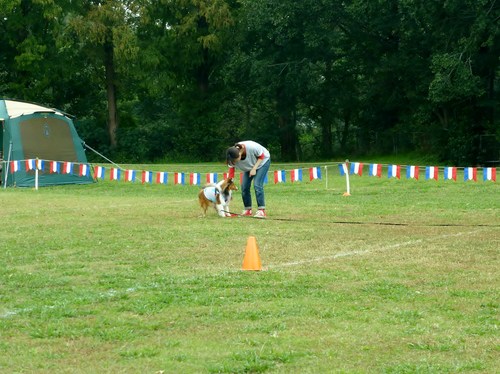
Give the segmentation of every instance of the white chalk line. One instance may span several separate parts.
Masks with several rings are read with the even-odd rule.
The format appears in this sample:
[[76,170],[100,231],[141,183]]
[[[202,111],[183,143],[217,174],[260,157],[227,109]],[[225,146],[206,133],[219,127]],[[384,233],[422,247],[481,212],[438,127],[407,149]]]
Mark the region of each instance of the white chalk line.
[[[396,243],[385,246],[374,246],[368,249],[362,250],[345,251],[329,256],[324,256],[292,262],[270,265],[266,268],[271,269],[286,267],[299,266],[315,262],[336,260],[340,258],[353,256],[370,254],[370,253],[390,250],[421,243],[444,239],[450,237],[457,237],[465,235],[472,235],[485,230],[485,228],[477,230],[452,234],[448,234],[422,239],[411,240],[399,243]],[[124,291],[118,291],[111,289],[98,295],[96,300],[112,298],[124,294],[128,294],[142,290],[149,290],[157,288],[159,286],[156,282],[148,286],[141,286],[128,288]],[[3,319],[15,316],[19,314],[32,312],[37,308],[21,308],[13,310],[7,311],[0,314],[0,319]],[[43,310],[54,309],[58,307],[64,307],[64,305],[46,305],[39,308]],[[223,274],[228,274],[228,272],[224,272]],[[213,277],[213,274],[208,275]]]
[[375,252],[385,251],[427,242],[435,240],[439,240],[451,237],[455,237],[474,234],[484,230],[484,228],[472,231],[455,233],[456,234],[448,234],[432,237],[425,239],[419,239],[382,246],[374,246],[370,248],[362,250],[356,250],[340,252],[329,256],[324,256],[295,261],[273,265],[269,265],[268,268],[275,268],[286,267],[299,266],[311,263],[334,260],[345,257],[369,254]]

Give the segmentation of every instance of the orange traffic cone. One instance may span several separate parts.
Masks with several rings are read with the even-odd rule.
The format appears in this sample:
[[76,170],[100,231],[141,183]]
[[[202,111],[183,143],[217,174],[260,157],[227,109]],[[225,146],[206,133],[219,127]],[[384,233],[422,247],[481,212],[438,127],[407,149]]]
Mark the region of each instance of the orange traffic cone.
[[251,236],[247,238],[247,242],[244,260],[243,261],[242,270],[251,270],[258,271],[262,270],[262,266],[258,248],[255,236]]

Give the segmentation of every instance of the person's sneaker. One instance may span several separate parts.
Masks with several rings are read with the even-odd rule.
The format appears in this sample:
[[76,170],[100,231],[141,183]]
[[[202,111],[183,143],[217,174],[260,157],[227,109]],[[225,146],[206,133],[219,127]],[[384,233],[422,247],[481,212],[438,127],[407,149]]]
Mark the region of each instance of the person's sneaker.
[[252,216],[252,210],[250,209],[245,209],[242,213],[241,215],[244,216]]
[[254,218],[266,218],[266,213],[264,209],[259,209],[255,215],[254,214]]

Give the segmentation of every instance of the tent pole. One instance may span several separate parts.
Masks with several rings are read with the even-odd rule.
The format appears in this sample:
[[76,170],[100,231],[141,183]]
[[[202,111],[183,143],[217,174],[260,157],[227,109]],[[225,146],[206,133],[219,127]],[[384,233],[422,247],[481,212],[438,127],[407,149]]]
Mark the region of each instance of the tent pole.
[[83,140],[81,140],[83,145],[87,148],[89,149],[106,160],[110,163],[114,165],[118,168],[122,170],[123,170],[123,168],[106,157],[91,147],[86,144]]
[[10,162],[12,147],[12,141],[10,141],[9,146],[8,156],[6,168],[5,175],[4,185],[4,189],[6,189],[7,185],[7,182],[9,170]]
[[325,166],[325,189],[328,190],[328,166]]

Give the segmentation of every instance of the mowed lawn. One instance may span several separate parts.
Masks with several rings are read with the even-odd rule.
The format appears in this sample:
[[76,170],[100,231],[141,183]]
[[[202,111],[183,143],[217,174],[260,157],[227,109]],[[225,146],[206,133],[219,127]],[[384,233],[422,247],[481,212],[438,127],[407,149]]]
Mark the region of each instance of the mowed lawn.
[[[8,188],[0,190],[2,225],[0,236],[0,372],[5,373],[360,373],[495,373],[500,366],[499,293],[500,215],[500,185],[492,182],[464,182],[461,174],[456,181],[414,180],[351,176],[351,197],[344,197],[345,181],[334,167],[320,180],[309,181],[305,169],[303,182],[274,184],[271,177],[266,189],[269,219],[238,218],[220,219],[212,209],[206,218],[201,218],[196,196],[199,186],[173,185],[171,175],[168,185],[146,184],[104,180],[93,185],[47,187],[36,190]],[[248,236],[255,236],[264,271],[241,271]],[[237,191],[230,210],[242,211],[241,194]]]

